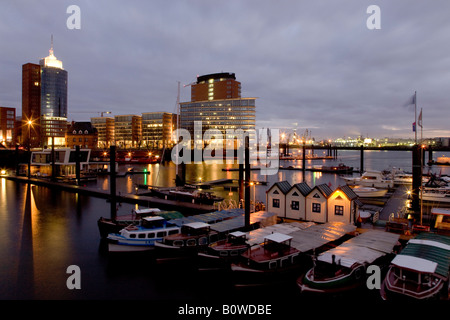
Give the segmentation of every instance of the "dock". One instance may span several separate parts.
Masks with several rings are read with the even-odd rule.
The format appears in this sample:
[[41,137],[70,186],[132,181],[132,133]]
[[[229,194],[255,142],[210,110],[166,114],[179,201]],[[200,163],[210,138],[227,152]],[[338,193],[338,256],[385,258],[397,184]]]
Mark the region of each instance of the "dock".
[[[172,211],[178,211],[186,215],[206,213],[211,212],[215,210],[213,205],[209,205],[172,200],[167,200],[155,197],[141,195],[117,193],[116,196],[116,202],[118,203],[122,202],[127,203],[137,204],[150,207],[157,207],[163,210]],[[14,181],[52,188],[64,191],[75,193],[106,199],[110,199],[111,195],[109,191],[91,187],[79,186],[74,184],[59,182],[55,182],[48,180],[33,178],[28,179],[27,177],[15,176],[5,176],[4,178]]]

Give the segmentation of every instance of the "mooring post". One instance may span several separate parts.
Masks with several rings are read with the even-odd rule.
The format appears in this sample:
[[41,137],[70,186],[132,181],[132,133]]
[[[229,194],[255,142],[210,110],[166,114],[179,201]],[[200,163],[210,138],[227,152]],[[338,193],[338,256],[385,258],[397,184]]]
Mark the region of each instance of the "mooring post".
[[360,174],[362,175],[364,171],[364,145],[361,145],[360,150]]
[[250,165],[249,144],[249,137],[247,134],[245,137],[245,229],[248,230],[250,226],[250,190],[251,192],[250,185]]
[[302,166],[303,176],[303,180],[305,177],[306,161],[306,149],[305,144],[303,141],[302,150]]
[[430,144],[428,147],[428,163],[431,165],[433,162],[432,147]]
[[80,173],[80,146],[78,145],[77,144],[75,153],[76,169],[76,184],[79,185],[80,183],[81,174]]
[[414,145],[412,148],[412,170],[413,174],[412,191],[412,198],[411,207],[414,212],[419,212],[420,208],[420,201],[419,196],[420,188],[422,184],[422,164],[421,160],[422,152],[420,145]]
[[116,215],[116,183],[116,146],[110,146],[110,201],[111,219],[115,221]]

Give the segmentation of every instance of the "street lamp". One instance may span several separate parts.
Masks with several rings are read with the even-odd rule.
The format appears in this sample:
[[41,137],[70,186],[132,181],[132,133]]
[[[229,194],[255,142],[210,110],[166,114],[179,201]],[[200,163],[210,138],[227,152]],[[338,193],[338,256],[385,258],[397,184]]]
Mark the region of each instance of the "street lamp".
[[32,121],[30,120],[27,121],[28,127],[28,179],[30,179],[31,175],[31,131]]

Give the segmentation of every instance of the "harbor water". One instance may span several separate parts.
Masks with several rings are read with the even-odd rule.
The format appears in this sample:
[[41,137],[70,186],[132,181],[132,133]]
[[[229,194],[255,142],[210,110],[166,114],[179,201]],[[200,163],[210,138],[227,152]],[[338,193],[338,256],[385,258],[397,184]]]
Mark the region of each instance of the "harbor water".
[[[110,210],[109,203],[103,199],[21,183],[0,177],[0,300],[26,300],[117,299],[144,299],[156,301],[216,300],[231,296],[238,299],[241,293],[236,291],[227,277],[199,271],[189,265],[179,264],[169,267],[158,265],[150,255],[140,255],[111,258],[105,250],[98,231],[97,221],[101,216],[109,217]],[[264,176],[256,169],[252,174],[252,180],[266,182],[266,185],[254,185],[252,192],[252,199],[265,202],[265,192],[275,182],[285,180],[292,184],[305,181],[311,186],[323,183],[329,184],[333,188],[344,184],[344,180],[338,175],[313,172],[306,172],[290,170],[280,170],[276,175]],[[117,178],[117,191],[123,193],[134,193],[137,185],[174,186],[175,166],[170,163],[135,166],[136,172],[146,168],[150,174],[135,174]],[[395,167],[411,172],[412,154],[408,151],[364,151],[365,169],[383,170]],[[227,178],[238,179],[238,171],[222,171],[227,165],[192,164],[187,166],[186,181],[192,183]],[[360,162],[360,151],[339,151],[337,160],[307,160],[307,166],[343,163],[358,170]],[[282,299],[283,295],[292,297],[298,294],[295,283],[275,292],[270,290],[257,290],[258,294],[268,299]],[[73,265],[80,267],[81,289],[69,289],[67,283],[70,273],[67,268]],[[237,199],[237,191],[222,186],[212,189],[216,194]],[[108,177],[100,177],[95,181],[85,184],[107,190],[109,185]],[[122,202],[118,214],[128,214],[136,206]],[[450,168],[433,166],[430,171],[450,175]],[[281,166],[301,166],[301,161],[280,161]],[[121,170],[127,170],[127,166],[121,166]]]

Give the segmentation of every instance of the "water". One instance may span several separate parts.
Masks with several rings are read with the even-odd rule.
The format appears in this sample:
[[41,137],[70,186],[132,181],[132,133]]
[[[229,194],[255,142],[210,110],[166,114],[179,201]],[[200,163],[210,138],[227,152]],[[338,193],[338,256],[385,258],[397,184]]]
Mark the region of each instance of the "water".
[[[0,299],[136,299],[183,301],[187,299],[220,299],[231,294],[235,297],[240,297],[231,286],[228,277],[202,273],[183,265],[177,265],[173,268],[159,267],[149,255],[126,259],[112,259],[104,250],[96,224],[99,216],[109,216],[109,205],[106,200],[37,186],[31,186],[0,178]],[[173,185],[175,177],[175,166],[150,165],[145,167],[152,172],[148,175],[135,175],[118,178],[117,191],[132,193],[136,184],[167,186]],[[365,168],[381,170],[395,166],[411,172],[411,153],[399,151],[365,151]],[[252,196],[256,200],[265,201],[265,192],[275,181],[286,180],[292,184],[303,181],[302,171],[281,171],[272,176],[263,176],[257,171],[252,171],[252,180],[267,181],[267,186],[258,185],[254,187]],[[188,181],[205,181],[226,178],[238,178],[238,172],[224,172],[221,165],[189,165],[186,177]],[[307,165],[342,163],[359,168],[359,151],[340,151],[337,161],[308,161]],[[332,183],[332,188],[345,183],[336,175],[305,172],[305,180],[311,186],[321,183]],[[81,290],[68,290],[66,282],[69,275],[66,268],[71,265],[78,265],[81,270]],[[88,185],[103,189],[109,188],[108,177],[103,177]],[[227,197],[237,197],[237,193],[217,187],[214,191]],[[118,212],[128,214],[134,205],[123,203]],[[281,294],[295,296],[295,288],[285,287]],[[432,171],[448,174],[448,167],[434,167]],[[272,291],[257,290],[257,294],[271,298]],[[281,165],[301,166],[301,162],[289,161]]]

